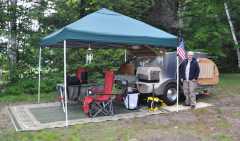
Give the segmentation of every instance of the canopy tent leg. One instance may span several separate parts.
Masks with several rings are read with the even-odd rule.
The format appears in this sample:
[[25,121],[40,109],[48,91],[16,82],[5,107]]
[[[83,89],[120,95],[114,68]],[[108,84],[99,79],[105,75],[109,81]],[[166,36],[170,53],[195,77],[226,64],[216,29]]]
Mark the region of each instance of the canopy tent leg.
[[67,93],[67,82],[66,67],[66,63],[67,65],[66,58],[66,40],[64,40],[64,91],[65,97],[64,95],[65,99],[64,97],[65,101],[65,119],[66,123],[65,123],[67,128],[68,125],[68,106],[67,102],[68,104],[67,100],[68,102]]
[[41,79],[41,52],[42,50],[40,46],[39,53],[39,60],[38,73],[38,103],[40,103],[40,93]]
[[177,113],[179,110],[179,59],[178,54],[176,58],[177,64],[176,70],[177,68],[176,72],[177,70],[177,103],[176,101],[177,105]]
[[124,53],[124,61],[126,64],[127,60],[127,50],[125,48]]

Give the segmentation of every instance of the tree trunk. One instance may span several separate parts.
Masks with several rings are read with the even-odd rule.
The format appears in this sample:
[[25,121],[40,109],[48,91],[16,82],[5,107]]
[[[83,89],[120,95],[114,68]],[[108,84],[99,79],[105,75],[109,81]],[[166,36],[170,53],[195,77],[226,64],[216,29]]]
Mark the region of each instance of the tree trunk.
[[13,80],[14,76],[14,72],[16,63],[17,48],[16,39],[17,23],[16,22],[17,18],[16,13],[17,0],[10,0],[9,6],[10,6],[9,10],[10,18],[11,16],[9,27],[10,34],[9,41],[8,53],[9,61],[9,69],[10,75],[9,73],[10,80]]
[[224,3],[225,11],[227,16],[231,31],[232,35],[235,45],[237,48],[236,49],[237,55],[238,65],[239,70],[240,68],[240,50],[238,46],[238,42],[236,36],[233,24],[232,23],[231,17],[229,12],[227,3],[226,2]]
[[177,16],[178,16],[177,18],[178,22],[178,27],[177,25],[178,31],[178,36],[184,37],[182,35],[182,31],[184,27],[183,14],[183,5],[181,1],[179,0],[178,3],[177,8],[178,6]]
[[177,33],[178,27],[177,15],[178,7],[178,1],[176,0],[155,0],[155,5],[150,9],[149,13],[148,20],[152,25],[157,26],[163,28],[164,28],[168,31],[173,33]]
[[240,49],[239,48],[235,49],[237,50],[237,54],[238,62],[238,67],[240,70]]

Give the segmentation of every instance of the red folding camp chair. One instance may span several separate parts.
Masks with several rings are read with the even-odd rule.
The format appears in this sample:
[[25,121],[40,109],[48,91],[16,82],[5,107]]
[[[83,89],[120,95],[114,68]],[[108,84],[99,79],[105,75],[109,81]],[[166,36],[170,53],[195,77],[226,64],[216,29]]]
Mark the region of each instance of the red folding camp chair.
[[112,90],[114,81],[114,72],[112,71],[105,71],[104,87],[101,89],[97,88],[93,88],[91,89],[90,90],[92,94],[88,96],[86,96],[83,100],[83,111],[91,117],[95,117],[99,115],[107,116],[115,114],[114,113],[113,108],[113,104],[112,102],[114,98],[112,94]]
[[81,82],[79,83],[83,84],[87,83],[87,78],[88,80],[87,76],[88,74],[87,73],[87,69],[82,67],[78,67],[76,71],[76,78]]

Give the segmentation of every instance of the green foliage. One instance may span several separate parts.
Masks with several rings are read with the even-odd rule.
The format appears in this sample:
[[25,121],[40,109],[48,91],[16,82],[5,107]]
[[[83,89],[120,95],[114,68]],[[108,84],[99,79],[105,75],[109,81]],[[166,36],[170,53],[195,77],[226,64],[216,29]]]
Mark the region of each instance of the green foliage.
[[6,88],[1,95],[19,95],[23,93],[23,88],[21,88],[18,84],[14,84],[16,85],[13,85],[9,87]]
[[[37,2],[30,8],[25,7],[22,5],[8,6],[7,1],[3,1],[0,5],[0,35],[8,36],[7,23],[15,18],[18,20],[16,29],[15,29],[18,47],[14,51],[16,52],[17,60],[13,82],[22,81],[21,79],[25,79],[29,80],[36,79],[38,75],[38,65],[39,43],[41,38],[56,30],[81,18],[84,16],[101,8],[108,8],[140,20],[145,21],[149,18],[149,14],[155,15],[154,13],[150,13],[151,9],[157,8],[157,0],[71,0],[44,0]],[[213,55],[221,70],[232,72],[237,71],[236,64],[236,54],[233,49],[234,48],[232,38],[226,16],[223,5],[224,0],[200,0],[196,1],[188,0],[181,0],[182,7],[183,11],[182,16],[184,25],[182,30],[186,43],[187,49],[203,51]],[[102,72],[105,68],[116,68],[123,62],[124,52],[122,49],[99,49],[93,50],[94,57],[93,64],[86,66],[91,69],[96,69],[99,78],[100,76],[101,78]],[[63,48],[44,48],[42,51],[42,71],[43,75],[50,73],[55,73],[62,74],[63,68]],[[74,73],[77,67],[84,66],[85,62],[86,49],[72,48],[67,48],[67,65],[68,72]],[[240,19],[240,4],[239,0],[227,0],[235,29],[238,37],[239,36],[240,26],[239,27]],[[4,70],[9,70],[9,58],[7,52],[1,54],[0,61]],[[53,89],[52,85],[57,82],[51,80],[42,85],[43,89],[48,92]],[[35,32],[31,27],[32,20],[37,20],[39,23],[39,29]],[[31,90],[28,92],[24,91],[24,93],[35,93],[36,87],[31,86],[30,82],[27,82]],[[159,23],[151,23],[154,25],[159,25]],[[53,11],[53,12],[47,13],[48,10]],[[166,13],[166,17],[171,16]],[[168,27],[160,27],[164,29]],[[49,78],[54,78],[49,76]]]
[[21,84],[21,86],[18,86],[23,88],[23,93],[28,94],[33,94],[31,95],[36,94],[37,90],[37,85],[36,84],[38,83],[34,83],[37,81],[35,80],[26,80],[22,82],[20,82]]
[[[225,18],[224,12],[223,1],[219,1],[211,0],[213,1],[205,0],[201,0],[197,2],[195,1],[185,1],[185,5],[183,14],[184,26],[183,30],[186,40],[186,46],[191,50],[202,50],[211,54],[216,55],[224,56],[224,52],[223,54],[222,49],[226,43],[227,45],[231,40],[230,32],[228,24],[226,19],[222,19]],[[229,36],[224,36],[224,35],[228,35]]]
[[49,93],[55,90],[56,84],[57,84],[55,80],[54,82],[54,79],[45,79],[47,80],[43,80],[41,86],[41,91],[45,93]]
[[235,45],[234,48],[240,48],[240,45]]
[[[11,83],[7,84],[5,88],[2,91],[1,89],[0,97],[0,101],[1,103],[18,102],[22,101],[29,102],[35,102],[37,101],[38,85],[38,80],[28,79],[24,79],[26,80],[19,80],[19,81],[15,83]],[[55,90],[56,84],[60,81],[56,82],[58,80],[52,79],[48,80],[48,79],[41,81],[41,101],[52,101],[56,100],[56,88]]]
[[106,50],[107,49],[103,50],[96,51],[95,56],[93,62],[93,63],[98,64],[101,68],[105,69],[103,68],[112,68],[120,66],[120,64],[124,62],[124,51],[121,49],[108,49]]
[[[199,1],[182,0],[181,2],[183,11],[181,16],[183,20],[184,25],[182,30],[184,37],[186,41],[186,45],[187,49],[191,50],[202,51],[207,52],[210,56],[214,56],[215,60],[219,66],[220,70],[226,72],[235,72],[238,70],[237,65],[237,60],[236,51],[233,50],[234,46],[230,29],[226,15],[224,7],[224,0],[197,0]],[[240,30],[239,26],[240,20],[239,11],[240,9],[238,0],[232,0],[230,1],[225,1],[229,3],[228,4],[236,32],[238,34]]]
[[[133,1],[125,0],[114,1],[110,0],[87,0],[89,1],[81,0],[51,0],[47,1],[41,1],[37,3],[32,2],[34,4],[30,9],[22,5],[12,5],[8,7],[6,1],[0,4],[5,6],[0,9],[4,13],[0,13],[4,18],[0,20],[11,21],[14,17],[19,21],[15,30],[18,44],[18,48],[15,50],[17,55],[17,59],[16,68],[14,76],[12,80],[16,81],[19,79],[28,78],[36,78],[37,74],[38,58],[38,51],[40,39],[44,36],[56,30],[81,18],[82,17],[103,7],[115,10],[121,13],[126,14],[134,18],[140,19],[144,20],[147,16],[146,13],[150,7],[154,4],[153,0],[131,0]],[[62,70],[63,62],[63,50],[58,48],[56,49],[44,48],[42,54],[42,66],[43,70],[51,72],[58,72]],[[99,68],[114,67],[121,63],[123,51],[121,50],[113,51],[115,50],[94,50],[94,60],[93,64]],[[85,65],[85,59],[86,49],[74,49],[68,49],[67,58],[68,56],[68,67],[69,71],[73,71],[79,66]],[[38,20],[39,24],[39,28],[37,32],[31,29],[31,24],[32,20]],[[6,35],[7,29],[0,30],[0,35],[2,34]],[[46,10],[52,10],[53,12],[46,15]],[[12,15],[8,15],[8,12],[13,13]],[[8,65],[5,69],[9,69]],[[3,26],[7,26],[5,23]],[[9,56],[6,53],[5,56]]]
[[[13,83],[9,83],[6,87],[1,94],[2,95],[16,95],[25,94],[32,95],[36,95],[38,91],[38,79],[32,79],[28,78],[30,79],[23,79],[16,81],[18,82]],[[63,81],[63,77],[58,74],[51,74],[53,73],[46,75],[43,74],[41,82],[41,92],[44,93],[50,93],[54,91],[57,83],[62,83]]]

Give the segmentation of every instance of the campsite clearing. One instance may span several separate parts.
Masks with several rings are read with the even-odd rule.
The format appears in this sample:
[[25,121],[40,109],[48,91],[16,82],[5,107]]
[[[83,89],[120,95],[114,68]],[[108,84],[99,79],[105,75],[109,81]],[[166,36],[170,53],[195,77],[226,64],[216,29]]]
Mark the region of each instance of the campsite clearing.
[[171,113],[159,115],[154,115],[141,118],[137,118],[114,121],[109,121],[97,123],[91,123],[72,126],[68,128],[62,128],[48,129],[35,132],[16,132],[8,116],[7,110],[7,106],[12,105],[16,105],[29,102],[17,102],[7,103],[1,102],[0,107],[0,140],[6,141],[25,140],[23,141],[46,140],[50,141],[55,140],[63,141],[68,140],[78,141],[76,140],[86,141],[90,140],[92,141],[96,140],[100,141],[113,140],[113,141],[120,140],[140,140],[144,141],[161,140],[170,140],[168,141],[177,140],[191,141],[206,140],[229,141],[236,141],[240,140],[240,131],[239,133],[240,125],[240,86],[239,88],[240,80],[240,74],[225,74],[221,76],[220,84],[215,88],[210,96],[205,96],[198,99],[198,101],[208,102],[216,106],[203,109],[184,111],[177,113]]

